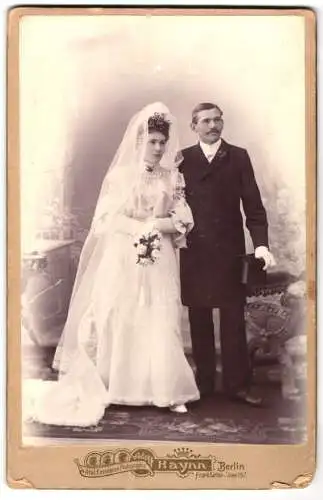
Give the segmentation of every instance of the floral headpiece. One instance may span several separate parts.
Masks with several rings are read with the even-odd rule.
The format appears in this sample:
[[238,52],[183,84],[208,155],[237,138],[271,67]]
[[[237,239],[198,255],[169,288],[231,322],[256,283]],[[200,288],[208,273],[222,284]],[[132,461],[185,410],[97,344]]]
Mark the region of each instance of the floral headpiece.
[[166,115],[162,113],[155,112],[148,120],[148,132],[151,132],[156,131],[161,133],[168,139],[169,135],[169,131],[171,123],[170,121],[166,119]]

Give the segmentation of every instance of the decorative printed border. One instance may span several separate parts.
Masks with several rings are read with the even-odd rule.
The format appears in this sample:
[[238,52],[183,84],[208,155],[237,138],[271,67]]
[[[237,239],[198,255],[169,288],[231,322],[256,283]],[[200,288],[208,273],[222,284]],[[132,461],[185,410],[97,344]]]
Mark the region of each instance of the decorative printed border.
[[162,457],[158,457],[151,448],[138,448],[131,450],[127,448],[109,449],[102,452],[90,451],[82,460],[74,459],[79,471],[80,475],[87,478],[98,478],[111,475],[129,472],[138,477],[154,476],[159,473],[174,473],[181,478],[185,478],[190,475],[195,477],[196,479],[209,477],[226,478],[245,478],[247,473],[246,469],[246,465],[236,461],[229,463],[213,455],[203,456],[199,454],[194,454],[192,449],[183,447],[179,448],[175,448],[173,452]]

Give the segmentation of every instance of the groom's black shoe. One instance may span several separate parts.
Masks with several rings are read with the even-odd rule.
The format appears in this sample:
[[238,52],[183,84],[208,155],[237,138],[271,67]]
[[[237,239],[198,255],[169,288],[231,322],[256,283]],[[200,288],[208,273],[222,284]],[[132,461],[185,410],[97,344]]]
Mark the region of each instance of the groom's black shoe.
[[246,404],[255,407],[262,407],[263,405],[263,399],[259,396],[253,395],[250,391],[243,389],[231,394],[230,393],[230,398],[234,401]]

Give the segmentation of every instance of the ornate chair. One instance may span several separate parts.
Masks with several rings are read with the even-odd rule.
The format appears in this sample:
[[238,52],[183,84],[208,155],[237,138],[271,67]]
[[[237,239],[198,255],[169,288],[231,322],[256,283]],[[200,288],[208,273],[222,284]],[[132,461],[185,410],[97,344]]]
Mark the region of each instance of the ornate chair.
[[297,277],[286,272],[268,272],[265,278],[260,282],[247,285],[247,302],[245,310],[249,352],[252,369],[255,371],[257,365],[264,363],[279,363],[281,368],[281,376],[283,395],[287,397],[298,392],[296,382],[293,359],[289,351],[287,342],[291,339],[305,334],[305,289],[306,285],[303,277]]

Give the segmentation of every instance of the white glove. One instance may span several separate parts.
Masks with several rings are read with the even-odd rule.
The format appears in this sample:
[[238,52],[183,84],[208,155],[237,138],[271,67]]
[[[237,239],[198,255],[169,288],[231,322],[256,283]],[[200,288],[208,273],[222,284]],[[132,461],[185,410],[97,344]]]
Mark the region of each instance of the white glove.
[[104,234],[108,230],[116,231],[133,236],[139,231],[142,223],[132,218],[122,215],[117,215],[111,218],[109,218],[105,215],[99,219],[95,221],[94,226],[94,233],[96,236],[100,236]]
[[95,222],[94,227],[94,232],[96,236],[102,235],[109,229],[120,232],[126,234],[130,236],[135,236],[140,235],[144,232],[151,231],[154,227],[154,220],[150,219],[147,221],[137,220],[137,219],[120,214],[110,219],[108,217],[104,216]]
[[141,230],[143,223],[142,221],[120,214],[115,217],[113,222],[116,230],[130,236],[134,236],[138,233],[142,231]]
[[276,263],[275,259],[273,255],[268,249],[266,246],[260,246],[255,249],[255,258],[259,259],[263,259],[265,262],[265,266],[264,264],[263,270],[267,270],[267,269],[276,265]]

